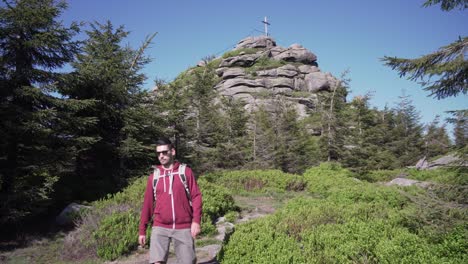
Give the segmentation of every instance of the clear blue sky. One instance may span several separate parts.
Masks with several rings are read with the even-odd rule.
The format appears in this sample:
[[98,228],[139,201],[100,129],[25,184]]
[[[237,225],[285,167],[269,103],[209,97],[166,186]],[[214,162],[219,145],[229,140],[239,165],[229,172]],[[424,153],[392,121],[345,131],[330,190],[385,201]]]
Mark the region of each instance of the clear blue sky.
[[147,35],[158,32],[146,54],[154,60],[143,70],[148,78],[145,88],[151,88],[156,78],[170,81],[187,68],[196,65],[199,60],[208,55],[220,55],[234,47],[237,42],[245,37],[259,35],[263,33],[263,25],[260,21],[266,16],[271,24],[269,32],[279,45],[285,47],[298,43],[317,55],[319,67],[323,72],[329,72],[338,77],[348,68],[349,72],[351,93],[347,99],[373,91],[372,106],[382,109],[386,104],[392,108],[403,94],[410,95],[416,108],[421,114],[423,123],[431,122],[436,115],[446,118],[444,111],[468,108],[468,96],[461,96],[439,100],[428,97],[428,93],[423,91],[417,83],[399,77],[398,73],[383,65],[380,60],[384,55],[413,58],[432,52],[468,34],[468,10],[444,12],[437,6],[422,8],[423,0],[393,0],[389,1],[359,0],[354,1],[342,0],[315,1],[307,0],[257,0],[224,1],[220,0],[166,0],[68,0],[69,8],[61,17],[66,25],[71,21],[93,21],[104,22],[109,19],[115,26],[123,25],[131,34],[127,40],[129,45],[135,48],[139,47]]

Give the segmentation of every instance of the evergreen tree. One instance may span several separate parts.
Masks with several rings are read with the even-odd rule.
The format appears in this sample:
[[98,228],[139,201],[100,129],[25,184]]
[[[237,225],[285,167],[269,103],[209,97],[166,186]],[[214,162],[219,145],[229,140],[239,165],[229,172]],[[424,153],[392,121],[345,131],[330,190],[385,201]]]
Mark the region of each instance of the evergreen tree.
[[347,72],[342,74],[340,83],[338,86],[334,87],[331,93],[322,91],[319,95],[319,114],[321,118],[322,129],[321,144],[326,161],[336,161],[341,159],[345,135],[347,130],[346,123],[346,110],[345,112],[346,104],[345,99],[346,99],[349,80],[345,78]]
[[217,152],[218,168],[229,169],[241,169],[245,164],[251,160],[251,152],[250,154],[251,145],[248,139],[247,125],[249,116],[244,108],[244,103],[240,100],[229,97],[222,98],[222,111],[223,121],[222,125],[224,128],[222,138],[217,147]]
[[223,136],[225,128],[223,124],[224,121],[221,112],[221,105],[213,88],[218,81],[218,78],[215,72],[216,62],[206,62],[206,66],[192,68],[181,74],[171,83],[163,85],[157,91],[157,100],[161,102],[162,110],[167,122],[166,134],[175,139],[179,159],[190,164],[197,174],[207,171],[215,169],[219,160],[216,154],[218,144],[224,140]]
[[426,127],[426,132],[424,137],[425,145],[425,155],[427,158],[434,157],[439,155],[446,154],[449,150],[451,146],[451,142],[446,130],[445,126],[439,126],[439,116],[436,116],[434,120]]
[[67,80],[60,92],[71,99],[82,100],[92,99],[98,102],[92,107],[80,111],[80,116],[94,118],[98,121],[96,125],[81,132],[85,136],[96,139],[95,143],[88,149],[77,154],[77,164],[74,178],[64,184],[72,189],[76,185],[88,192],[75,192],[75,198],[82,199],[93,199],[110,192],[115,191],[126,183],[126,179],[129,175],[128,165],[135,169],[136,165],[130,165],[129,161],[134,155],[145,156],[141,153],[145,142],[141,142],[135,135],[144,130],[149,121],[137,125],[139,111],[135,111],[142,99],[140,87],[145,78],[139,71],[148,60],[141,56],[140,52],[134,50],[129,47],[122,47],[121,43],[128,34],[122,26],[116,29],[108,22],[104,24],[96,23],[91,25],[91,29],[87,31],[88,39],[77,59],[73,64],[74,72]]
[[275,140],[269,144],[273,145],[274,151],[274,168],[280,169],[285,172],[296,173],[301,173],[310,165],[316,164],[319,156],[317,152],[318,147],[315,141],[311,139],[312,135],[308,134],[306,130],[307,120],[303,121],[299,120],[299,116],[295,108],[282,97],[278,97],[273,104],[274,106],[274,111],[271,116]]
[[461,149],[466,148],[468,141],[468,110],[459,110],[455,111],[451,111],[449,112],[453,117],[447,119],[448,122],[454,124],[454,128],[453,132],[454,138],[454,147],[457,149]]
[[163,117],[164,124],[163,122],[162,124],[164,128],[163,133],[167,136],[173,139],[173,142],[177,151],[177,158],[182,161],[187,162],[190,158],[189,153],[192,153],[190,144],[186,141],[187,135],[186,126],[185,122],[186,116],[189,112],[190,102],[186,92],[184,79],[180,74],[173,82],[169,83],[163,80],[156,80],[156,89],[153,91],[155,103],[153,107],[154,111],[160,112]]
[[393,128],[391,131],[395,139],[390,144],[390,150],[392,151],[399,161],[400,167],[404,166],[413,165],[423,156],[423,137],[422,133],[423,127],[419,122],[420,118],[419,114],[416,110],[409,97],[410,96],[401,96],[398,105],[393,110],[395,113],[395,123]]
[[[399,72],[401,77],[408,75],[410,80],[417,80],[421,79],[425,90],[430,91],[430,95],[440,99],[460,94],[467,94],[468,90],[467,82],[468,78],[468,62],[465,58],[468,45],[468,37],[460,37],[457,41],[445,46],[434,52],[415,59],[409,59],[385,56],[382,60],[389,66]],[[424,3],[425,7],[441,3],[441,9],[445,11],[451,10],[455,8],[464,9],[468,7],[468,1],[464,0],[429,0]],[[431,77],[435,77],[436,81],[431,81]]]
[[86,139],[75,136],[76,128],[84,126],[93,120],[83,119],[81,124],[75,125],[69,122],[73,112],[87,106],[87,102],[68,101],[52,96],[55,91],[54,85],[62,75],[54,71],[72,60],[79,44],[72,39],[79,29],[76,23],[67,28],[57,19],[66,7],[66,3],[49,0],[32,0],[10,1],[3,0],[4,6],[0,7],[0,50],[1,56],[0,65],[0,120],[2,129],[0,143],[1,158],[0,181],[0,193],[2,222],[15,221],[27,216],[43,212],[52,201],[51,197],[55,189],[55,184],[63,175],[68,173],[73,162],[69,154],[77,142],[85,143]]
[[348,117],[348,132],[346,136],[342,161],[345,166],[350,167],[357,171],[361,171],[369,169],[369,163],[371,157],[375,155],[376,149],[370,134],[371,129],[377,125],[377,120],[376,111],[373,111],[370,107],[369,102],[371,98],[370,94],[366,94],[365,96],[356,96],[347,107]]
[[392,143],[397,139],[393,132],[396,121],[395,113],[386,106],[383,110],[379,111],[375,109],[373,111],[376,117],[375,125],[368,128],[367,138],[370,145],[370,153],[373,153],[368,157],[367,164],[367,170],[392,169],[399,168],[399,163],[395,154],[392,150]]
[[250,132],[250,139],[252,147],[251,153],[252,161],[249,166],[255,169],[260,169],[275,168],[275,148],[274,144],[275,140],[275,134],[272,121],[270,115],[267,111],[264,106],[259,106],[256,110],[252,111],[252,117],[249,126],[251,127]]
[[456,8],[460,9],[460,10],[468,8],[468,1],[466,0],[428,0],[422,5],[425,7],[426,7],[434,5],[439,4],[441,5],[441,9],[445,11],[449,11]]

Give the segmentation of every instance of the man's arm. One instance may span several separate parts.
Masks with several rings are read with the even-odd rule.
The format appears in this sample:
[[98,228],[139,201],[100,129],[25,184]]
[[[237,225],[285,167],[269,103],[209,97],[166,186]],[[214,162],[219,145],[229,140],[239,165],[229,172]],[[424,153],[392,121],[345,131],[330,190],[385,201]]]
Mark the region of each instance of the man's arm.
[[145,192],[143,204],[140,217],[139,232],[139,236],[138,240],[140,245],[143,246],[146,242],[146,228],[148,223],[152,216],[153,212],[153,188],[152,183],[153,179],[153,175],[151,175],[148,178],[147,184]]
[[193,215],[191,229],[191,233],[194,238],[200,233],[201,229],[202,202],[202,195],[199,188],[192,170],[188,167],[186,167],[186,174],[191,196],[192,204]]

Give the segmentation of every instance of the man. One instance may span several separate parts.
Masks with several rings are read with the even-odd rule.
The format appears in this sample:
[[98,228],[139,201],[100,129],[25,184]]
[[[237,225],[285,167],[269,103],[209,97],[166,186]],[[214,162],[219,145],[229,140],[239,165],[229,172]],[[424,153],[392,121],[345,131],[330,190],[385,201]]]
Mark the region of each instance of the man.
[[[146,242],[146,227],[150,219],[153,218],[153,222],[150,243],[150,263],[165,263],[167,260],[170,242],[174,241],[175,253],[179,263],[195,263],[196,259],[194,243],[194,239],[200,232],[200,225],[202,209],[202,197],[198,186],[192,171],[189,167],[174,160],[176,152],[170,140],[166,138],[160,138],[156,143],[156,153],[161,165],[155,167],[154,173],[150,175],[147,183],[141,215],[139,229],[139,245],[144,246]],[[184,186],[184,178],[181,173],[185,175],[186,184]],[[156,203],[153,209],[153,202]],[[179,171],[184,168],[185,171]]]

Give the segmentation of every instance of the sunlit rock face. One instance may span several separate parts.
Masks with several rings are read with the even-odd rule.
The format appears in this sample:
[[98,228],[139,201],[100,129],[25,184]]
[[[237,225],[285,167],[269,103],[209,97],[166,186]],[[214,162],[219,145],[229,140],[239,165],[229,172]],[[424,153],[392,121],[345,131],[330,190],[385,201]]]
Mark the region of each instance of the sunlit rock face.
[[232,51],[226,54],[236,54],[231,56],[224,56],[216,70],[217,75],[221,78],[220,82],[214,87],[221,96],[236,98],[244,101],[246,110],[252,110],[262,106],[266,109],[273,111],[274,105],[278,99],[287,101],[291,106],[295,107],[301,118],[307,116],[307,111],[315,111],[319,102],[318,94],[332,92],[339,84],[339,80],[329,73],[322,72],[318,67],[316,55],[299,44],[294,44],[286,48],[277,46],[275,40],[268,36],[259,36],[257,37],[249,37],[240,41]]

